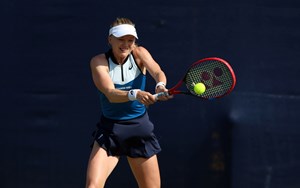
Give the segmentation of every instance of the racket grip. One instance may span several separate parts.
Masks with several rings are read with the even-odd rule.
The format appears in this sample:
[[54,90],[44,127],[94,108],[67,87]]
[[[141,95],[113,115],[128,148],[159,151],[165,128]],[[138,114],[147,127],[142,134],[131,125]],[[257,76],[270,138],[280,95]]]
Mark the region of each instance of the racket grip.
[[164,96],[169,96],[169,93],[167,92],[159,92],[161,93],[157,93],[153,95],[157,101],[159,98],[159,97]]

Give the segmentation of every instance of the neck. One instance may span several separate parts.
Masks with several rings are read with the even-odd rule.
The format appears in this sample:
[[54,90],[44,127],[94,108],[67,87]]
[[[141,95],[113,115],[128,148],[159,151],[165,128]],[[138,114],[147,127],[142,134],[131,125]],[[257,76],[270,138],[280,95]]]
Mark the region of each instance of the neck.
[[116,56],[113,52],[113,50],[111,54],[112,54],[111,58],[112,57],[113,62],[120,65],[124,64],[127,60],[130,54],[129,54],[126,56]]

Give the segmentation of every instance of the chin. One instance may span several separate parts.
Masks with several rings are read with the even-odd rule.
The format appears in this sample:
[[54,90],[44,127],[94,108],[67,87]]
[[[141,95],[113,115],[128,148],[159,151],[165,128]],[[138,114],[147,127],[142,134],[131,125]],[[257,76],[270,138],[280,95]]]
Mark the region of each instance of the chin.
[[120,50],[120,54],[121,54],[127,57],[131,52],[131,50]]

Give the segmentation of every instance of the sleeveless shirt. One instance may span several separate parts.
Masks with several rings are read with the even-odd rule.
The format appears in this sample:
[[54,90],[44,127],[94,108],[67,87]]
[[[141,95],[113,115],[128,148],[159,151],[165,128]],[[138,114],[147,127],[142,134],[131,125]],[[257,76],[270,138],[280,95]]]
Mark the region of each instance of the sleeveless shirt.
[[[146,75],[143,74],[136,62],[132,53],[126,59],[124,64],[118,65],[113,55],[112,50],[107,51],[105,54],[108,62],[109,72],[110,77],[112,80],[116,89],[128,91],[131,89],[136,89],[145,90],[146,79]],[[100,91],[100,99],[102,112],[105,117],[110,119],[121,120],[126,120],[135,118],[141,116],[146,112],[146,107],[137,100],[120,103],[111,103],[104,94]]]

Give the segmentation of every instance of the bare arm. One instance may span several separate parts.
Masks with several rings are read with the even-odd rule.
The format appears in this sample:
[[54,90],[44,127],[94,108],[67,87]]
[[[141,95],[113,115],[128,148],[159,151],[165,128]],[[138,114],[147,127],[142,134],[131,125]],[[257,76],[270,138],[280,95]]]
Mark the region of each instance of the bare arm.
[[[161,69],[159,65],[153,58],[151,55],[145,48],[141,47],[137,47],[134,52],[134,53],[138,60],[143,66],[150,74],[156,82],[157,83],[161,82],[165,83],[165,86],[167,83],[167,79],[165,74]],[[164,92],[168,91],[165,87],[161,87],[156,88],[156,93],[160,92]],[[166,100],[170,98],[171,97],[161,97],[160,100]]]
[[157,83],[160,82],[164,82],[166,85],[167,80],[165,75],[163,71],[161,69],[157,62],[153,59],[151,55],[145,48],[141,47],[137,47],[134,52],[135,55],[141,63],[147,70],[153,78]]
[[[100,55],[96,56],[91,60],[90,65],[93,80],[95,85],[108,99],[112,103],[120,103],[129,101],[128,96],[128,91],[120,90],[115,88],[114,84],[109,76],[108,63],[106,59],[105,54]],[[142,66],[140,67],[145,71],[147,70],[156,82],[156,83],[161,82],[167,83],[167,80],[165,74],[157,63],[152,57],[150,53],[143,47],[136,47],[133,52],[136,58],[138,64]],[[152,104],[156,101],[152,94],[148,92],[144,91],[138,91],[136,96],[137,100],[143,104],[148,105]],[[161,86],[156,89],[156,93],[160,92],[164,92],[169,91],[165,87]],[[170,98],[162,96],[159,100],[167,100]]]
[[[90,66],[94,83],[98,90],[100,90],[108,99],[111,103],[120,103],[129,101],[128,96],[128,91],[124,91],[122,90],[116,89],[109,75],[108,64],[106,58],[104,54],[101,54],[91,59]],[[138,91],[137,94],[137,98],[142,104],[149,105],[153,104],[155,102],[155,98],[151,95],[151,93],[143,91]]]
[[90,65],[90,66],[94,83],[98,90],[100,90],[108,99],[111,103],[118,103],[125,102],[129,101],[128,96],[128,91],[124,91],[122,90],[116,89],[109,75],[108,64],[104,54],[103,54],[96,56],[91,60]]

